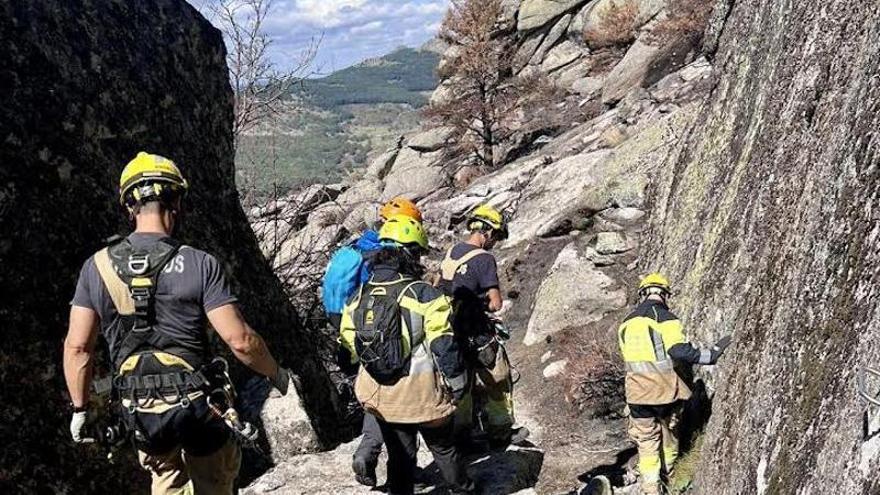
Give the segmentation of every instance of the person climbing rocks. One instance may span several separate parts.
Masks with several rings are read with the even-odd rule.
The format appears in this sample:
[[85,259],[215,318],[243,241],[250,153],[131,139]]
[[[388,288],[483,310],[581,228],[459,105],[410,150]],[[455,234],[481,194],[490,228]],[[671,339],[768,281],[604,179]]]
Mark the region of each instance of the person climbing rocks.
[[502,340],[507,337],[498,334],[496,324],[486,313],[496,313],[503,308],[496,259],[490,252],[497,242],[507,238],[508,233],[502,213],[487,205],[479,205],[467,218],[468,238],[450,248],[441,264],[441,276],[437,286],[454,301],[453,327],[460,346],[464,349],[469,378],[468,392],[459,406],[456,418],[456,433],[463,445],[470,443],[475,423],[475,416],[483,411],[475,411],[474,402],[482,404],[486,418],[485,429],[491,445],[497,447],[523,442],[530,432],[524,427],[514,428],[513,380],[510,362]]
[[210,408],[204,383],[209,380],[214,388],[222,384],[224,370],[215,368],[208,343],[208,322],[240,361],[267,378],[279,392],[286,395],[291,376],[288,370],[279,366],[262,338],[244,321],[218,261],[211,254],[180,243],[171,236],[180,223],[183,199],[190,186],[175,163],[165,157],[141,152],[123,168],[119,185],[119,198],[135,225],[134,232],[92,255],[83,265],[71,304],[69,327],[64,344],[63,367],[72,409],[70,432],[75,443],[94,442],[87,424],[97,336],[101,334],[107,342],[114,372],[113,393],[121,401],[120,414],[133,439],[141,466],[152,475],[151,491],[154,495],[183,493],[208,494],[233,493],[242,454],[226,421],[232,408],[218,414]]
[[[322,301],[331,326],[338,332],[344,305],[363,283],[367,282],[372,272],[373,258],[381,247],[378,231],[369,228],[354,241],[336,251],[328,264],[322,283]],[[376,469],[383,444],[381,432],[376,418],[366,410],[363,419],[361,440],[353,456],[352,467],[357,482],[363,485],[373,487],[377,485]],[[406,197],[398,196],[385,203],[379,210],[379,218],[382,225],[395,215],[404,215],[421,223],[422,214],[418,207]],[[352,381],[358,370],[357,365],[353,366],[349,364],[348,354],[341,345],[341,352],[337,359],[341,371]]]
[[691,390],[676,370],[676,365],[714,365],[723,354],[731,341],[731,336],[722,337],[711,349],[699,349],[685,339],[680,319],[668,309],[671,290],[668,280],[659,273],[652,273],[641,280],[638,290],[640,302],[619,327],[618,340],[626,371],[625,392],[629,413],[629,435],[638,447],[642,492],[646,495],[660,494],[661,471],[665,470],[667,479],[671,477],[679,451],[678,430],[683,403],[691,397]]
[[414,491],[414,477],[417,464],[418,434],[422,435],[451,493],[464,494],[475,492],[474,482],[469,478],[453,437],[453,418],[457,402],[464,394],[466,374],[450,323],[451,308],[448,298],[435,288],[420,280],[424,273],[419,256],[428,249],[428,241],[422,224],[411,217],[399,214],[389,217],[378,234],[383,247],[374,258],[372,275],[345,306],[341,322],[340,338],[352,364],[361,363],[354,389],[358,400],[377,418],[387,450],[388,493],[394,495],[411,495]]

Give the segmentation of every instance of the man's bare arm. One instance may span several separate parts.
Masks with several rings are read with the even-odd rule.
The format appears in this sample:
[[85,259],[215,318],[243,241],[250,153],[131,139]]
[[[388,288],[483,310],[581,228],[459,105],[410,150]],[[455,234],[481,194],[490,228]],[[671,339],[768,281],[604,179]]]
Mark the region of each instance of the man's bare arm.
[[64,374],[71,400],[75,407],[85,407],[88,402],[93,373],[93,362],[94,350],[98,334],[98,315],[91,309],[75,306],[71,306],[68,332],[64,342],[63,361]]
[[262,337],[247,324],[236,305],[228,304],[214,309],[207,313],[208,318],[211,324],[236,357],[240,361],[258,373],[274,380],[279,372],[279,367]]
[[489,303],[488,304],[488,310],[493,313],[501,310],[503,306],[503,302],[499,288],[491,288],[488,292]]

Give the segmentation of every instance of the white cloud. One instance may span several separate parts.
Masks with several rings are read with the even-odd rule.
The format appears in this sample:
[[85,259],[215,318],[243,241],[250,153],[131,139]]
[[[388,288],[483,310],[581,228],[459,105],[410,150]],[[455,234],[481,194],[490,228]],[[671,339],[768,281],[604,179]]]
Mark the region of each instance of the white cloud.
[[449,0],[275,0],[272,11],[266,22],[266,29],[274,41],[272,53],[275,62],[282,66],[289,65],[314,37],[323,37],[317,56],[319,66],[326,72],[338,69],[368,58],[384,54],[401,45],[417,46],[423,43],[435,35],[449,4]]

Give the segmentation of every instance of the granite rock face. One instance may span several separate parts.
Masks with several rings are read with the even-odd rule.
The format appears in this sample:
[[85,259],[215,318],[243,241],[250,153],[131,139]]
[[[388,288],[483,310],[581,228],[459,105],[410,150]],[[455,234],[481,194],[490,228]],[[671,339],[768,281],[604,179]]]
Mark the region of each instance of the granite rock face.
[[879,493],[876,415],[857,395],[858,369],[880,363],[880,241],[880,160],[877,156],[880,90],[875,73],[880,60],[880,6],[872,1],[832,2],[805,0],[784,8],[755,0],[731,2],[713,64],[723,68],[720,79],[673,167],[660,175],[646,259],[680,282],[677,300],[692,335],[706,344],[729,332],[734,336],[729,353],[705,380],[716,393],[695,486],[701,494],[780,493]]
[[0,5],[0,164],[0,282],[0,316],[4,329],[0,357],[4,419],[0,431],[4,444],[0,458],[0,490],[5,493],[129,491],[146,482],[130,462],[109,465],[98,448],[74,447],[68,433],[69,412],[61,368],[62,341],[66,332],[68,306],[81,264],[111,236],[130,229],[116,199],[116,186],[121,167],[141,149],[167,156],[178,162],[193,185],[180,237],[189,244],[212,252],[224,264],[248,320],[266,337],[274,353],[307,384],[299,393],[324,443],[333,443],[336,430],[332,410],[334,391],[315,355],[309,336],[301,333],[296,315],[260,251],[238,199],[234,183],[231,94],[221,36],[195,9],[182,0],[135,2],[99,0],[61,2],[1,0]]

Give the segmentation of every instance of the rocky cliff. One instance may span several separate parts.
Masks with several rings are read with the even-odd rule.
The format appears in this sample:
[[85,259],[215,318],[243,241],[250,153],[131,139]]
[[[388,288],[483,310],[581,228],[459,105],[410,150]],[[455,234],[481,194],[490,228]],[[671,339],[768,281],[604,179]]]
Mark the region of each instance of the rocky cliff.
[[698,493],[727,494],[756,493],[879,493],[876,413],[856,396],[858,369],[877,365],[880,288],[877,267],[880,256],[880,225],[877,138],[879,89],[876,75],[880,57],[880,9],[875,2],[818,2],[772,3],[744,0],[729,3],[714,63],[722,70],[719,83],[684,144],[681,156],[667,167],[657,184],[653,219],[642,266],[666,269],[680,285],[679,303],[691,332],[706,342],[731,332],[734,336],[733,352],[707,380],[717,388],[697,482]]
[[[333,200],[315,208],[328,214],[312,216],[297,238],[321,239],[322,250],[360,228],[375,215],[375,199],[402,193],[421,201],[436,248],[444,248],[459,232],[461,219],[472,206],[487,201],[511,214],[511,238],[498,253],[504,277],[505,320],[516,334],[509,348],[522,377],[517,394],[519,420],[533,429],[532,440],[544,453],[519,469],[527,473],[539,462],[540,476],[498,486],[496,472],[475,459],[471,474],[504,494],[532,485],[540,493],[563,493],[601,473],[618,485],[614,493],[631,493],[633,452],[619,415],[620,383],[613,380],[614,327],[634,297],[631,288],[639,274],[662,269],[677,283],[674,304],[692,340],[704,346],[731,332],[735,343],[719,366],[698,372],[698,398],[689,409],[689,420],[697,427],[707,421],[701,448],[686,440],[688,477],[678,477],[672,493],[879,493],[880,414],[857,397],[861,367],[878,365],[878,278],[875,266],[880,258],[877,142],[879,9],[873,2],[799,2],[717,1],[712,12],[697,1],[509,0],[498,28],[514,39],[519,73],[544,73],[568,94],[559,110],[600,104],[598,112],[530,141],[521,157],[495,171],[465,170],[442,159],[448,133],[441,128],[406,137]],[[303,473],[286,463],[251,488],[256,493],[272,490],[291,494]],[[323,458],[327,478],[346,476],[346,465],[328,462]],[[633,23],[625,30],[609,33],[608,19]],[[435,102],[449,97],[448,80],[432,95]],[[607,11],[635,4],[628,16]],[[340,491],[362,493],[348,483]],[[867,389],[879,388],[869,374]]]
[[[618,483],[632,454],[621,415],[621,373],[608,358],[615,351],[614,323],[627,311],[650,200],[647,190],[692,124],[714,80],[713,65],[701,55],[699,40],[677,31],[669,39],[656,37],[658,19],[669,15],[661,3],[635,2],[640,13],[622,28],[628,37],[613,48],[590,46],[589,24],[605,29],[608,1],[508,1],[498,34],[511,38],[521,76],[543,74],[558,89],[559,99],[552,110],[571,118],[515,139],[519,157],[492,171],[445,157],[451,133],[444,127],[429,128],[401,138],[399,145],[377,158],[369,167],[342,184],[312,187],[271,205],[250,211],[252,222],[283,280],[300,281],[320,279],[328,251],[375,221],[380,202],[400,193],[420,202],[435,250],[428,264],[435,265],[446,247],[462,234],[462,219],[476,204],[487,203],[508,212],[511,236],[497,252],[503,279],[505,306],[503,317],[515,336],[508,346],[520,378],[516,394],[519,421],[531,429],[534,446],[473,458],[471,472],[489,493],[559,493],[579,488],[594,474],[613,473]],[[349,472],[350,444],[332,453],[314,454],[285,462],[250,486],[249,493],[367,493],[354,483]],[[450,82],[445,80],[431,98],[436,102],[448,98]],[[306,285],[296,287],[306,296],[315,292]],[[596,371],[583,371],[598,362]]]
[[249,321],[267,337],[275,353],[298,373],[306,385],[301,392],[322,441],[332,442],[334,434],[330,384],[314,356],[313,342],[299,332],[298,320],[269,266],[265,263],[238,202],[233,175],[231,127],[231,96],[221,35],[183,0],[124,2],[109,0],[63,2],[2,0],[0,6],[0,216],[0,319],[3,323],[3,341],[0,345],[0,395],[2,399],[0,486],[5,493],[131,490],[135,477],[109,475],[123,468],[110,466],[97,449],[73,447],[67,430],[69,418],[61,366],[61,349],[69,303],[81,263],[111,235],[125,232],[128,227],[116,199],[116,181],[124,163],[142,149],[176,159],[193,185],[181,234],[186,242],[214,253],[226,265]]

